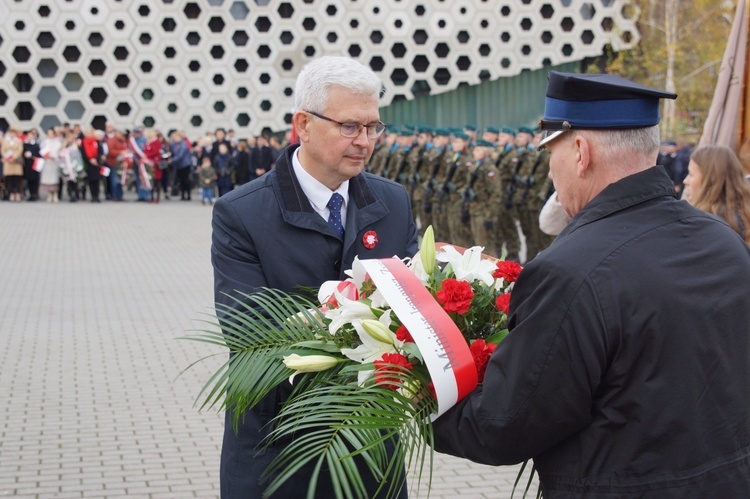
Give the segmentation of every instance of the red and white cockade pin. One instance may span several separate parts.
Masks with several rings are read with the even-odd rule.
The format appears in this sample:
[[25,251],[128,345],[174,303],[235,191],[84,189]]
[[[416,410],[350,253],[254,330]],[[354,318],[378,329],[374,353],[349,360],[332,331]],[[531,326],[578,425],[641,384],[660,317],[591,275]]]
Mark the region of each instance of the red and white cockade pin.
[[376,231],[367,231],[363,236],[362,240],[364,245],[368,249],[373,249],[377,245],[378,241],[378,237]]

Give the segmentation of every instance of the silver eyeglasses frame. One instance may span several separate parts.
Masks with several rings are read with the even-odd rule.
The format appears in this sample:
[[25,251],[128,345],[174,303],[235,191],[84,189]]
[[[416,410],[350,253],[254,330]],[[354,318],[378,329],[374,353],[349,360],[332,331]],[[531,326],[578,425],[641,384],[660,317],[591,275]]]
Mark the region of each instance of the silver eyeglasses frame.
[[380,121],[370,124],[366,124],[347,122],[341,122],[315,112],[307,110],[303,111],[307,113],[319,118],[339,125],[339,130],[342,137],[349,138],[355,138],[359,136],[364,127],[366,130],[366,134],[368,138],[377,138],[386,130],[386,124]]

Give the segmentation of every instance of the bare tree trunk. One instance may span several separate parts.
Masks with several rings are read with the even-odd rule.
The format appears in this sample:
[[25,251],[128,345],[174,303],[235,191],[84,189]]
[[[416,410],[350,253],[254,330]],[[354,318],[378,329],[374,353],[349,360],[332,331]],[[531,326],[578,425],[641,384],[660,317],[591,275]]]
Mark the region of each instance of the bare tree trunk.
[[[675,92],[675,73],[674,73],[677,50],[678,36],[678,16],[680,8],[680,0],[666,0],[664,3],[665,12],[664,21],[665,31],[666,65],[665,90],[669,92]],[[663,108],[662,132],[665,137],[672,138],[675,130],[676,109],[674,100],[670,99],[663,99]]]

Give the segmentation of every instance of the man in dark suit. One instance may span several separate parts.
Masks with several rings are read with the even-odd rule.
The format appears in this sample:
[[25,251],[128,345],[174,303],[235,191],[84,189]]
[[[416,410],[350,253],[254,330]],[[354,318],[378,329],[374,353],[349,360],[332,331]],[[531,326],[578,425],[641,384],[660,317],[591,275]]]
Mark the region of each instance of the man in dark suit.
[[[382,83],[370,69],[351,59],[342,57],[323,57],[308,64],[297,79],[293,124],[301,141],[286,148],[271,172],[219,198],[214,208],[212,256],[217,304],[235,306],[236,291],[251,293],[262,287],[276,288],[287,292],[299,291],[299,287],[316,287],[328,280],[343,279],[355,256],[362,259],[412,256],[417,250],[416,229],[407,192],[402,186],[364,172],[377,138],[384,130],[377,107]],[[221,498],[259,498],[268,483],[259,477],[280,449],[272,447],[259,451],[258,445],[271,429],[268,423],[278,412],[289,391],[290,386],[281,386],[244,415],[237,432],[233,429],[231,412],[227,412],[221,463]],[[288,499],[305,497],[310,479],[310,469],[302,469],[273,496]],[[334,497],[332,487],[322,476],[315,495],[321,498]],[[362,474],[372,497],[379,484],[364,470]],[[399,497],[406,498],[405,486]]]

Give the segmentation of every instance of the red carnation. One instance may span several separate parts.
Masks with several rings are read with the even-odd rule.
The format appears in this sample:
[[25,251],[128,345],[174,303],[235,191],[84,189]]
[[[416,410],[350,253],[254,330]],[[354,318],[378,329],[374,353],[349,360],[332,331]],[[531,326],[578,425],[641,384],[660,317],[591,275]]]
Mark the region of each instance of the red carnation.
[[398,353],[385,353],[380,360],[374,361],[375,372],[374,377],[375,381],[378,385],[385,386],[393,390],[397,390],[400,385],[400,378],[395,374],[400,373],[405,369],[409,370],[413,369],[413,365],[402,355]]
[[507,282],[515,282],[522,269],[521,265],[516,262],[512,261],[498,261],[496,264],[497,268],[493,274],[493,277],[497,279],[503,279]]
[[499,295],[496,299],[496,307],[507,315],[509,313],[510,293],[504,293]]
[[474,295],[474,291],[469,283],[465,281],[459,281],[455,279],[449,278],[443,281],[441,289],[435,294],[438,300],[446,312],[455,312],[459,314],[464,314],[468,312]]
[[415,342],[411,334],[405,326],[401,324],[395,332],[395,336],[399,341],[404,342],[414,343]]
[[487,343],[482,339],[476,339],[470,346],[470,350],[477,369],[479,383],[483,381],[487,365],[491,355],[496,349],[496,345],[491,343]]

